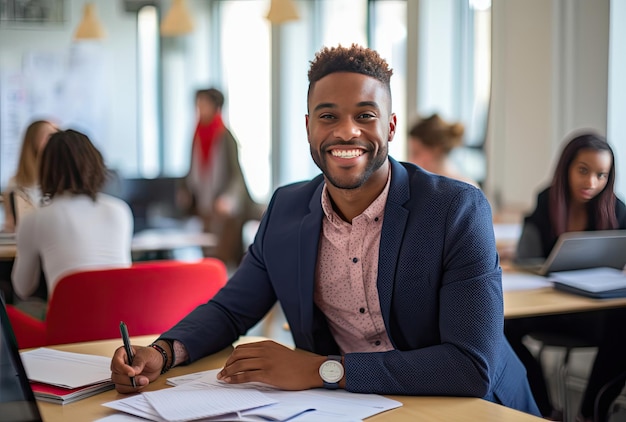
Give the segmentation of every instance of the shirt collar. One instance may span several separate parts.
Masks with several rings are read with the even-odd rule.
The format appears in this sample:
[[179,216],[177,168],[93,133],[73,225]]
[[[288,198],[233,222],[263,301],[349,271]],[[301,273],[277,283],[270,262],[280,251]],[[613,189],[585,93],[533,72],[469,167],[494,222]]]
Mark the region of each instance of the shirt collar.
[[[371,220],[377,217],[382,217],[385,207],[389,191],[391,178],[391,165],[389,169],[387,181],[383,190],[380,194],[357,218],[364,216],[369,220]],[[332,206],[332,202],[328,193],[326,182],[324,182],[323,190],[321,196],[321,203],[324,214],[330,223],[335,224],[345,223],[343,219],[335,212]]]

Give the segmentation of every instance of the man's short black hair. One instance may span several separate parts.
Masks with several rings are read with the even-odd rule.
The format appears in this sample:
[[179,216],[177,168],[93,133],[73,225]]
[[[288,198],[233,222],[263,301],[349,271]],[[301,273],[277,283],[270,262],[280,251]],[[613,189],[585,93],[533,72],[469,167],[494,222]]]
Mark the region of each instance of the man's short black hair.
[[380,81],[390,89],[390,79],[393,73],[387,62],[374,50],[354,44],[349,47],[343,47],[340,45],[336,47],[325,47],[316,53],[314,60],[309,63],[311,63],[308,75],[310,85],[309,89],[316,82],[329,74],[337,72],[349,72],[358,73],[372,77]]

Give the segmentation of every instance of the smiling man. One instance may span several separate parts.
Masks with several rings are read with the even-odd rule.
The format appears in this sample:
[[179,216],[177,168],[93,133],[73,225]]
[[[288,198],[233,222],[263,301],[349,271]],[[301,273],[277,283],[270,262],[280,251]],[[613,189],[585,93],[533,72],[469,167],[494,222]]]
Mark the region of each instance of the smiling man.
[[[390,87],[391,68],[375,51],[354,45],[322,49],[310,64],[306,126],[311,155],[323,174],[312,180],[279,188],[274,194],[255,239],[241,265],[223,289],[208,303],[200,306],[149,347],[135,347],[133,366],[128,366],[124,348],[117,349],[112,362],[112,377],[119,392],[139,391],[172,366],[187,363],[225,348],[257,323],[279,301],[289,323],[297,350],[292,350],[271,341],[239,345],[230,356],[218,378],[230,383],[261,381],[289,391],[321,387],[365,393],[479,397],[538,415],[523,367],[504,338],[501,275],[493,233],[490,206],[480,190],[468,184],[425,172],[413,164],[399,163],[387,155],[396,130],[396,117],[392,110]],[[131,387],[129,377],[134,375],[138,388]]]

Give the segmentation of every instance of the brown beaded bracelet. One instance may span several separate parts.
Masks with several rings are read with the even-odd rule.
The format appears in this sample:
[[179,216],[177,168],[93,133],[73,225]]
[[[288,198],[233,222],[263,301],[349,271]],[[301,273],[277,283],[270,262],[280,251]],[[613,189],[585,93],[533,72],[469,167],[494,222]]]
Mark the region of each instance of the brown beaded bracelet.
[[172,368],[175,365],[176,361],[176,356],[174,347],[173,340],[165,339],[161,339],[166,342],[170,348],[171,354],[171,362],[169,367],[168,370]]
[[163,364],[160,374],[165,374],[172,367],[167,367],[167,361],[168,359],[166,351],[159,345],[155,343],[153,343],[149,345],[149,346],[160,352],[163,358]]

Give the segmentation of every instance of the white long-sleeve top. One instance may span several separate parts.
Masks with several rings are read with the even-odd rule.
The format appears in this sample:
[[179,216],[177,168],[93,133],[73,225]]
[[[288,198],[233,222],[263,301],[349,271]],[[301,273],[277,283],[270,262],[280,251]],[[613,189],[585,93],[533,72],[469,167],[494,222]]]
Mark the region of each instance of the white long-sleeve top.
[[131,266],[131,245],[133,229],[132,213],[128,204],[117,198],[102,193],[97,195],[96,202],[85,195],[58,195],[49,203],[24,216],[16,230],[17,253],[12,272],[12,281],[15,292],[20,298],[25,298],[33,293],[39,285],[41,264],[46,278],[49,298],[51,297],[56,284],[61,277],[77,270]]

